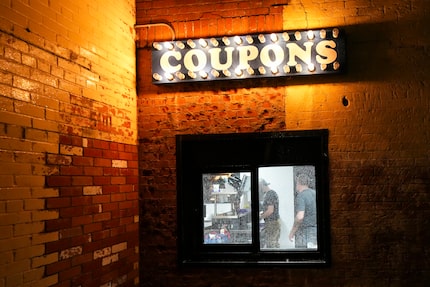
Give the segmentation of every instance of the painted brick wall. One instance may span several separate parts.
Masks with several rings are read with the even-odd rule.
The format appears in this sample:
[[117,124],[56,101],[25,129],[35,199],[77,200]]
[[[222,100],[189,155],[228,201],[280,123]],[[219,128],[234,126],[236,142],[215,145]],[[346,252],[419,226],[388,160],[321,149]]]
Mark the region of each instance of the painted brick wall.
[[[151,85],[150,45],[152,41],[170,40],[173,33],[163,26],[138,29],[138,96],[140,155],[140,189],[142,198],[141,221],[141,262],[142,286],[426,286],[430,277],[427,243],[430,239],[428,226],[430,219],[430,116],[429,63],[430,10],[425,1],[413,0],[378,1],[374,0],[340,1],[295,0],[287,1],[188,1],[181,3],[174,1],[141,1],[137,0],[137,24],[167,22],[172,26],[178,39],[337,26],[345,30],[347,37],[348,72],[339,76],[252,81],[158,86]],[[179,270],[176,266],[176,205],[175,134],[185,134],[316,129],[329,128],[330,188],[330,212],[333,262],[330,268],[320,270],[310,269],[215,269]]]
[[129,286],[138,284],[138,235],[137,150],[135,60],[135,1],[21,1],[0,1],[0,253],[0,286]]
[[73,286],[101,286],[105,284],[122,285],[127,282],[133,282],[138,276],[137,270],[138,254],[135,249],[138,245],[138,227],[137,156],[137,146],[114,142],[63,135],[60,139],[60,154],[47,154],[47,165],[60,171],[46,178],[47,187],[57,189],[60,196],[46,199],[46,210],[59,210],[58,219],[46,220],[45,225],[45,232],[58,231],[58,240],[49,242],[45,246],[47,254],[58,254],[58,262],[47,265],[45,272],[47,276],[58,274],[59,282],[63,284],[69,283]]

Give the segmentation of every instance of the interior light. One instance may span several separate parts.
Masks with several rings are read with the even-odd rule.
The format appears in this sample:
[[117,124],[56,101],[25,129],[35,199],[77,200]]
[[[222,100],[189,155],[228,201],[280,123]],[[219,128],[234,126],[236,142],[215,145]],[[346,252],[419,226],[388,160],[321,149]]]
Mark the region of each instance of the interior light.
[[160,43],[156,42],[155,43],[154,41],[153,46],[156,50],[162,50],[162,45]]
[[215,38],[211,38],[210,40],[213,46],[217,47],[219,44],[219,43]]
[[206,40],[204,39],[199,39],[199,43],[201,47],[206,48],[208,44]]
[[296,40],[301,40],[302,37],[300,32],[298,31],[296,31],[294,35],[295,35]]
[[193,40],[189,39],[188,41],[187,39],[187,43],[190,48],[195,48],[196,46],[195,42]]
[[231,72],[228,70],[223,70],[223,74],[227,77],[230,77],[231,76]]
[[267,72],[266,71],[264,67],[262,66],[261,65],[258,69],[259,73],[263,75]]
[[289,34],[286,32],[285,31],[282,35],[282,36],[284,40],[285,41],[289,41],[290,39]]
[[265,43],[266,40],[264,35],[263,34],[259,34],[258,37],[258,38],[260,42],[261,43]]
[[312,30],[309,30],[307,33],[307,38],[310,40],[314,39],[314,34]]
[[160,76],[158,73],[154,73],[153,76],[154,79],[158,81],[162,80],[161,74]]
[[177,47],[181,49],[184,49],[185,47],[184,43],[180,41],[177,41],[176,44]]
[[249,35],[246,36],[246,42],[247,40],[248,44],[252,44],[253,42],[253,38]]
[[278,40],[278,36],[274,33],[273,32],[270,36],[270,37],[272,41],[273,42],[277,42]]
[[222,39],[223,43],[227,46],[230,45],[230,41],[228,37],[224,36]]
[[242,44],[242,40],[241,37],[237,36],[236,37],[235,35],[234,40],[237,45],[241,45]]

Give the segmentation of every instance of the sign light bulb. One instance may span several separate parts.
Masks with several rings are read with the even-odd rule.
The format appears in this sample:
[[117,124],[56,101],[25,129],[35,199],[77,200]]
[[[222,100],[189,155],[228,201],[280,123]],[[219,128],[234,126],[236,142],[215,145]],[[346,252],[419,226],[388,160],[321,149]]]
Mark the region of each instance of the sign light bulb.
[[174,76],[170,73],[166,73],[165,76],[169,81],[172,81],[174,78]]
[[196,77],[196,73],[192,71],[188,71],[188,76],[193,79],[197,78]]
[[278,41],[278,36],[274,33],[273,32],[270,36],[272,42],[274,42],[274,43]]
[[252,44],[254,41],[252,37],[253,36],[247,35],[246,38],[246,40],[248,44]]
[[295,34],[294,34],[297,41],[301,40],[302,37],[300,32],[298,31],[296,31]]
[[175,76],[179,79],[182,80],[186,79],[185,78],[185,75],[184,74],[180,72],[176,72]]
[[338,38],[339,34],[339,29],[337,28],[335,28],[332,30],[333,38]]
[[240,77],[241,76],[243,75],[243,71],[239,68],[236,68],[235,70],[235,74]]
[[230,77],[231,76],[231,72],[228,70],[223,70],[223,74],[227,77]]
[[314,35],[313,31],[311,30],[307,32],[307,37],[309,40],[313,40],[315,36]]
[[160,43],[156,42],[155,43],[154,41],[153,46],[155,49],[160,51],[161,49],[162,51],[162,45]]
[[203,39],[199,39],[199,43],[201,47],[206,48],[208,45],[207,41]]
[[258,69],[259,73],[263,75],[267,72],[266,71],[264,67],[262,66],[261,65]]
[[174,46],[171,42],[167,42],[166,44],[165,42],[165,47],[169,50],[173,50]]
[[230,45],[230,41],[228,37],[224,36],[222,39],[223,43],[227,46]]
[[334,70],[338,70],[340,67],[340,63],[336,61],[336,62],[333,63],[333,68]]
[[258,38],[260,42],[261,43],[265,43],[266,41],[265,36],[263,34],[259,34],[258,37]]
[[157,73],[154,73],[153,76],[154,79],[158,81],[162,80],[162,76]]
[[235,35],[234,40],[237,45],[241,45],[243,41],[242,41],[241,37],[237,36],[236,37]]
[[216,40],[218,39],[212,38],[211,37],[210,41],[214,47],[217,47],[219,44],[220,43]]
[[218,71],[214,69],[213,70],[212,68],[211,73],[215,78],[218,78],[220,75]]
[[177,47],[182,50],[183,48],[184,50],[185,46],[183,42],[179,41],[177,41],[176,44]]
[[196,46],[195,42],[193,40],[189,39],[188,41],[187,39],[187,45],[191,48],[195,48]]

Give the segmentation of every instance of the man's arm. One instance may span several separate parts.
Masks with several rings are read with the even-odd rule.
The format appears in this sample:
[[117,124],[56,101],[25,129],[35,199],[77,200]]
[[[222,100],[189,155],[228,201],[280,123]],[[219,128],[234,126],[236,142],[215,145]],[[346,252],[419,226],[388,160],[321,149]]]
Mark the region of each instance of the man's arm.
[[290,242],[291,240],[292,242],[295,235],[295,234],[302,223],[303,221],[304,215],[304,211],[298,211],[295,217],[294,223],[289,235]]
[[268,205],[267,208],[260,216],[261,219],[264,219],[268,217],[272,214],[273,214],[274,210],[274,205]]

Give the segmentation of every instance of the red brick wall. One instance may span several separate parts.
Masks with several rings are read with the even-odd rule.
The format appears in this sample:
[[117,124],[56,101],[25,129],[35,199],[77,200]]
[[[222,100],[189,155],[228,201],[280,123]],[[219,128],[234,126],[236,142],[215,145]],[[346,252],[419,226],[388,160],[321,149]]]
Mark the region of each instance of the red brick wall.
[[[160,2],[136,1],[138,24],[168,22],[174,28],[177,39],[192,38],[337,26],[345,30],[347,37],[348,72],[341,76],[253,81],[157,86],[151,84],[150,45],[152,41],[170,40],[173,34],[164,27],[142,28],[138,30],[138,92],[140,192],[142,197],[141,222],[141,280],[144,286],[425,286],[430,278],[430,267],[426,245],[429,241],[430,167],[429,155],[430,125],[429,56],[428,45],[430,11],[422,1],[355,1],[297,1],[293,0],[280,7],[277,1],[188,1],[182,4],[175,1]],[[333,262],[329,269],[235,269],[227,268],[215,269],[179,270],[176,264],[176,205],[175,134],[245,132],[313,129],[329,128],[330,188],[330,212]]]
[[45,221],[45,232],[59,231],[59,240],[46,243],[46,254],[59,254],[59,261],[48,265],[46,269],[47,277],[57,273],[59,286],[101,286],[109,279],[115,278],[111,283],[121,285],[127,282],[133,282],[134,278],[138,277],[137,270],[134,265],[138,262],[138,255],[134,249],[138,244],[138,238],[136,234],[138,227],[137,154],[137,146],[94,139],[84,139],[80,137],[63,135],[60,139],[60,154],[47,154],[47,164],[50,168],[58,170],[57,174],[48,176],[46,180],[47,187],[58,189],[59,197],[50,198],[46,199],[46,212],[59,210],[59,218]]

